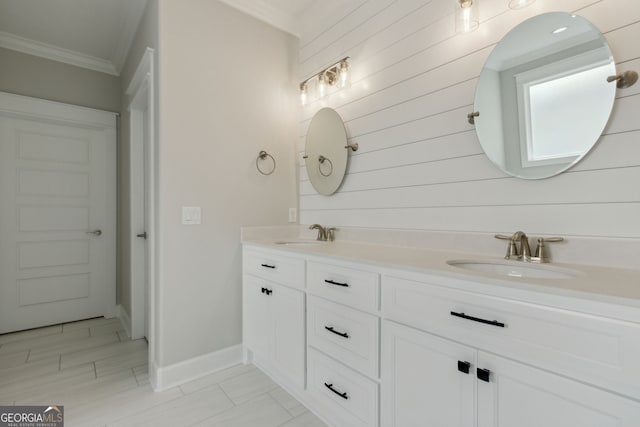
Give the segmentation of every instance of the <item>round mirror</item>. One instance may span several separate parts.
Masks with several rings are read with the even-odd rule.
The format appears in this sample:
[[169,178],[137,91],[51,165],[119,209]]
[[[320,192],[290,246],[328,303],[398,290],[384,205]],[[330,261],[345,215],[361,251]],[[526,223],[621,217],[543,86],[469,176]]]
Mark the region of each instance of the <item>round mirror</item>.
[[616,74],[615,65],[610,49],[602,34],[587,20],[576,15],[562,12],[554,12],[537,16],[525,21],[509,32],[492,51],[481,73],[476,92],[474,108],[476,131],[483,149],[493,163],[508,174],[524,179],[538,179],[550,177],[565,171],[582,159],[598,140],[606,125],[613,106],[617,85],[607,82],[607,77]]
[[331,195],[338,189],[341,184],[345,174],[348,160],[347,137],[343,121],[336,111],[330,108],[323,108],[316,113],[311,121],[307,134],[305,148],[305,162],[308,175],[311,183],[318,193],[325,195]]

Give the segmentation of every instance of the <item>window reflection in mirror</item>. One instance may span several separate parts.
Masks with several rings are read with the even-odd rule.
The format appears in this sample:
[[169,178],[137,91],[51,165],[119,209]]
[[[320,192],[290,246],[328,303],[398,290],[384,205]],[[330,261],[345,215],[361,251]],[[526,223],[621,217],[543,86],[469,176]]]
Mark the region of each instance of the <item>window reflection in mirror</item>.
[[584,18],[567,13],[555,12],[534,17],[521,24],[504,37],[491,54],[481,74],[477,89],[474,110],[481,112],[475,123],[479,139],[488,157],[505,172],[518,177],[530,179],[544,178],[558,174],[578,162],[598,140],[609,118],[615,95],[615,85],[607,82],[607,77],[615,73],[615,66],[609,47],[600,32]]

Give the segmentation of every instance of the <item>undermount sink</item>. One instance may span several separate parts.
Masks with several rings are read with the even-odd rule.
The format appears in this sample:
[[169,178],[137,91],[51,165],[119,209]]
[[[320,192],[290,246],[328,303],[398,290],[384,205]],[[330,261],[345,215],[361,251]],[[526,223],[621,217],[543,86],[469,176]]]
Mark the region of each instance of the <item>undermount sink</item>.
[[308,241],[279,241],[273,242],[277,245],[298,246],[311,246],[324,244],[327,242],[314,240],[310,240]]
[[494,274],[501,276],[524,278],[568,279],[577,277],[578,271],[544,265],[524,263],[520,261],[480,260],[448,260],[447,264],[455,267],[472,271]]

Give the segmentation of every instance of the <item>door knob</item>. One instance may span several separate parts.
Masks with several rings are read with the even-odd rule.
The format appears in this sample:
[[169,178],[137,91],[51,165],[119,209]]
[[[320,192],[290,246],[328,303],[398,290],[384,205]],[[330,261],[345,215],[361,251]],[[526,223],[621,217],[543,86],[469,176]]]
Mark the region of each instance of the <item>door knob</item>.
[[146,241],[147,237],[147,233],[146,231],[140,234],[137,234],[136,237],[145,239]]
[[92,234],[96,236],[100,236],[102,235],[102,231],[98,229],[99,230],[89,231],[85,233],[88,234]]

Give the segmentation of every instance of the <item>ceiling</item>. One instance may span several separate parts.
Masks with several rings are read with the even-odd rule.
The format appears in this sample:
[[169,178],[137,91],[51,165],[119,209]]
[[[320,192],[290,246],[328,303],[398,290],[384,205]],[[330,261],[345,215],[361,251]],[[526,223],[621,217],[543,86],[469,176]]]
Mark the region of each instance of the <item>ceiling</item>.
[[280,29],[300,37],[304,29],[303,23],[307,22],[311,19],[322,19],[338,8],[354,2],[354,0],[220,0],[220,1],[270,24]]
[[[114,75],[119,75],[148,0],[0,0],[0,47],[14,50]],[[343,4],[345,0],[219,0],[231,6],[299,37],[303,27],[301,23],[312,17],[323,16]]]
[[6,48],[115,75],[119,75],[143,12],[147,0],[0,0],[0,47]]

